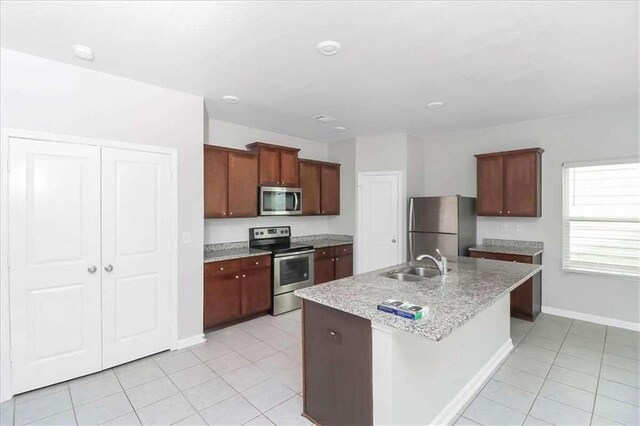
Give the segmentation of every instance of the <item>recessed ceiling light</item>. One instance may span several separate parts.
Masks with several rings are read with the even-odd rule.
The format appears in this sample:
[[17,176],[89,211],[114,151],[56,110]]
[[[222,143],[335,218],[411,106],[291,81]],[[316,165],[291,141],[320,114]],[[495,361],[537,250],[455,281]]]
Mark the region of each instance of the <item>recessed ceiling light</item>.
[[336,130],[342,131],[346,130],[346,128],[341,126],[337,126],[333,128]]
[[319,115],[312,118],[324,122],[328,123],[331,122],[336,121],[336,119],[332,117],[324,115]]
[[73,52],[75,56],[81,59],[89,61],[93,61],[94,59],[94,50],[91,48],[86,46],[80,45],[74,45],[73,47],[72,45]]
[[320,42],[317,46],[317,48],[319,52],[325,55],[332,55],[337,54],[341,46],[339,42],[333,41],[327,40],[329,41],[324,41]]
[[239,102],[239,98],[235,96],[229,95],[227,95],[222,97],[223,101],[230,104],[235,104]]
[[427,107],[431,109],[435,109],[440,108],[445,105],[444,104],[443,102],[438,101],[436,102],[431,102],[427,104]]

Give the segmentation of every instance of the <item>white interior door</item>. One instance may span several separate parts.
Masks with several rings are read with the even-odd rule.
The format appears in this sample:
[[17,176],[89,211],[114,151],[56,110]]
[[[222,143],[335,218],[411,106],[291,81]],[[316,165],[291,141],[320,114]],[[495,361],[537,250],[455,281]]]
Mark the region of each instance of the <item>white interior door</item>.
[[103,369],[170,348],[170,327],[171,317],[170,294],[170,193],[170,159],[169,155],[119,149],[102,148],[102,244],[103,356]]
[[11,336],[13,392],[18,393],[101,370],[101,334],[100,243],[100,148],[95,146],[59,143],[16,138],[11,138],[9,144],[9,238],[10,256],[9,263]]
[[401,252],[399,229],[399,210],[401,210],[400,201],[399,174],[394,172],[387,174],[359,174],[359,203],[358,210],[359,214],[358,257],[358,272],[362,273],[398,264],[401,260]]

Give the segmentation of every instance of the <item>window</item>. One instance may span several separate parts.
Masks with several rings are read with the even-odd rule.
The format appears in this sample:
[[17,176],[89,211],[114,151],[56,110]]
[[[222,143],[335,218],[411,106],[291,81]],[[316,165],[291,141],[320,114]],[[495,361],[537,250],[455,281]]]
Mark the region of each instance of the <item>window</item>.
[[570,271],[585,272],[618,276],[636,277],[640,276],[640,160],[636,158],[599,162],[565,163],[563,167],[564,178],[563,247],[563,269]]

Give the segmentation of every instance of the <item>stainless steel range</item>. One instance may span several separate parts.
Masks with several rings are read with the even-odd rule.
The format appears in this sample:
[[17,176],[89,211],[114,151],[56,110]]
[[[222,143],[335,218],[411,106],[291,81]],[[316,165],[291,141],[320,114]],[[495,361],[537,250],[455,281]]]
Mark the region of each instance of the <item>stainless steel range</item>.
[[273,300],[271,314],[278,315],[301,307],[302,303],[301,299],[294,295],[293,291],[302,288],[312,286],[314,281],[314,246],[291,243],[290,236],[291,232],[289,226],[273,227],[251,228],[249,232],[249,247],[272,251],[272,288]]

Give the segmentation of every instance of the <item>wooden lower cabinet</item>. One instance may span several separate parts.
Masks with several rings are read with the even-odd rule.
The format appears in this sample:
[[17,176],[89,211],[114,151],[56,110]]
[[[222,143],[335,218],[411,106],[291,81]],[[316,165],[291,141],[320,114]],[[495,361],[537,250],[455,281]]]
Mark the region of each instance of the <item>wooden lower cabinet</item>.
[[344,244],[346,245],[335,246],[316,249],[314,259],[314,284],[320,284],[339,279],[348,277],[353,275],[353,244]]
[[323,425],[373,425],[372,345],[371,324],[368,320],[312,302],[303,300],[303,381],[304,393],[303,414],[316,424]]
[[203,328],[207,329],[237,320],[243,317],[267,311],[271,308],[271,256],[257,256],[253,257],[207,263],[204,266],[204,289]]
[[[510,301],[511,316],[517,318],[534,321],[541,311],[541,278],[542,272],[539,272],[511,292]],[[533,264],[541,264],[541,255],[530,256],[501,253],[474,251],[469,251],[469,257]]]

